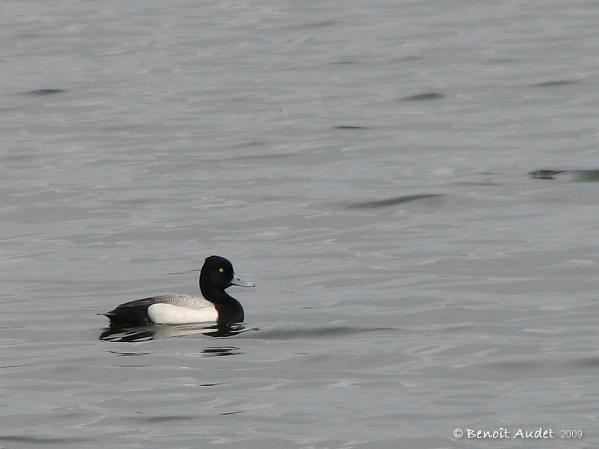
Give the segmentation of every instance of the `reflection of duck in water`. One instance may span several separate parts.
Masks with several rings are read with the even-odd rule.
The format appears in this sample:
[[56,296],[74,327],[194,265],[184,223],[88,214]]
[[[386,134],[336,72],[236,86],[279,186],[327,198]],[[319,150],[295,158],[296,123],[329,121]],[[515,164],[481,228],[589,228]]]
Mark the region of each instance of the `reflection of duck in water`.
[[537,179],[546,179],[550,180],[557,179],[563,179],[564,181],[577,182],[599,182],[599,169],[571,170],[556,170],[543,169],[531,171],[527,174],[532,178]]
[[120,305],[113,310],[105,314],[110,320],[110,325],[112,329],[144,326],[154,324],[171,324],[212,323],[224,324],[239,323],[244,320],[244,312],[242,306],[237,300],[226,293],[225,289],[233,285],[251,287],[255,285],[242,280],[235,275],[231,262],[221,256],[209,256],[205,261],[200,273],[199,284],[202,297],[182,295],[164,295],[135,300]]
[[245,329],[243,323],[227,324],[201,323],[199,324],[169,325],[156,325],[136,327],[113,327],[105,328],[98,338],[101,340],[120,342],[135,342],[160,339],[164,338],[179,337],[201,334],[212,337],[228,337],[237,335],[248,330],[257,330],[255,329]]

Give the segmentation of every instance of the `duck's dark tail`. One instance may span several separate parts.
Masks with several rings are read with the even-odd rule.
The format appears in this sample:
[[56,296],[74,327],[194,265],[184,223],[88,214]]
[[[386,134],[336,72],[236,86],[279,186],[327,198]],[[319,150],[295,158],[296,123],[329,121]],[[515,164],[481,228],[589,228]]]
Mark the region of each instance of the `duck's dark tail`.
[[127,327],[137,327],[150,325],[154,323],[149,317],[147,312],[149,306],[156,303],[157,299],[155,296],[150,298],[145,298],[132,301],[119,305],[114,309],[102,315],[106,316],[110,321],[110,327],[116,327],[120,328]]

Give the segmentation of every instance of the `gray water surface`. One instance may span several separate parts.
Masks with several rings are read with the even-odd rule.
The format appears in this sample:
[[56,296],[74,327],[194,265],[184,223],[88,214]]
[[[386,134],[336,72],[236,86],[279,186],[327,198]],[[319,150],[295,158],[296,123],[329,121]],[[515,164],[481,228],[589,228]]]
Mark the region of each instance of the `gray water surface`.
[[[0,335],[0,448],[178,448],[301,449],[492,448],[591,448],[599,446],[598,219],[596,178],[575,175],[598,169],[599,9],[592,1],[488,2],[425,0],[392,2],[156,1],[4,1],[0,7],[1,88],[0,120]],[[230,258],[238,272],[258,286],[254,289],[229,289],[245,306],[246,324],[223,337],[196,326],[147,328],[135,341],[100,340],[108,320],[98,315],[125,301],[166,292],[195,293],[201,262],[212,253]],[[492,431],[498,429],[553,429],[554,440],[454,438],[454,429]],[[561,429],[582,430],[584,437],[563,439]],[[556,171],[556,176],[534,176],[540,170]]]

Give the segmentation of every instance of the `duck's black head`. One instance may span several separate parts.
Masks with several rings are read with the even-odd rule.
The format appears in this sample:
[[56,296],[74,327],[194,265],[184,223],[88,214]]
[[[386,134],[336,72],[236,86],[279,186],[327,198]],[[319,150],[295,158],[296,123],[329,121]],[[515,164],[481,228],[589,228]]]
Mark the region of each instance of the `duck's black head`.
[[253,287],[254,284],[242,280],[235,275],[233,267],[230,261],[223,257],[214,255],[205,259],[204,265],[201,270],[199,282],[202,293],[205,298],[209,300],[218,299],[223,293],[225,296],[224,290],[232,285],[249,287]]

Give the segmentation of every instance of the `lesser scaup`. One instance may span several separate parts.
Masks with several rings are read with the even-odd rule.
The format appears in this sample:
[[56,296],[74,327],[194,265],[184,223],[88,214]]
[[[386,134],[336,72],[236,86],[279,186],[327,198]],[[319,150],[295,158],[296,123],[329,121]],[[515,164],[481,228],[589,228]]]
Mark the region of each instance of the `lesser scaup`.
[[223,323],[238,323],[244,321],[244,311],[241,305],[237,300],[226,293],[225,289],[233,285],[248,287],[254,287],[252,283],[240,279],[234,272],[231,262],[225,258],[214,255],[206,258],[200,273],[199,284],[202,297],[172,294],[139,299],[122,304],[104,315],[110,318],[110,327],[134,327],[155,324],[182,324],[212,322]]

